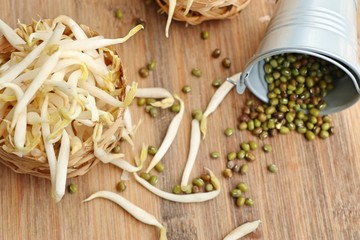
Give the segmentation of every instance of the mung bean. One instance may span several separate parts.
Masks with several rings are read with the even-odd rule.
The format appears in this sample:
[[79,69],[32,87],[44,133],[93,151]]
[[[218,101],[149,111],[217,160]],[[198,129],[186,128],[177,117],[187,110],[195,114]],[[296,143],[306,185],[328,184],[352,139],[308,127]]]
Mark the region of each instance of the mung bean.
[[270,172],[275,173],[278,171],[278,167],[274,164],[269,164],[268,167],[267,167]]
[[126,190],[127,186],[125,182],[123,181],[119,181],[117,185],[116,186],[117,191],[122,192]]
[[229,136],[233,135],[234,131],[234,129],[232,128],[226,128],[224,132],[225,136],[229,137]]
[[220,157],[220,153],[217,151],[212,152],[210,153],[210,157],[213,159],[218,159]]
[[68,189],[69,193],[76,193],[77,191],[77,187],[74,183],[70,183],[72,184],[69,184]]
[[215,48],[217,49],[213,50],[212,55],[213,58],[218,58],[221,54],[221,50],[219,48]]

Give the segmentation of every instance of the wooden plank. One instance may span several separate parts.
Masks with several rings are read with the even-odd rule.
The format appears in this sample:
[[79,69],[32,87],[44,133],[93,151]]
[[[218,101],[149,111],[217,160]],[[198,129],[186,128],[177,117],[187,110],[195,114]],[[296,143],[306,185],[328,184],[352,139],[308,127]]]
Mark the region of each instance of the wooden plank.
[[[265,154],[260,150],[256,152],[257,161],[251,164],[249,174],[245,176],[235,176],[229,180],[220,178],[223,189],[219,197],[211,201],[199,204],[179,204],[160,199],[147,191],[131,179],[123,196],[153,214],[167,227],[169,240],[221,239],[230,231],[244,222],[259,219],[263,222],[258,230],[246,239],[360,239],[360,189],[359,185],[360,171],[359,155],[360,127],[358,121],[360,114],[360,105],[357,104],[349,109],[333,115],[337,134],[326,141],[307,142],[303,137],[296,134],[281,136],[266,141],[274,147],[273,153]],[[125,66],[128,82],[137,81],[140,87],[163,87],[180,95],[185,102],[186,110],[184,120],[172,147],[163,159],[167,171],[159,175],[159,188],[170,192],[175,184],[180,182],[187,155],[190,130],[191,111],[198,108],[204,109],[215,90],[210,85],[215,78],[223,79],[242,70],[248,60],[254,54],[268,23],[259,22],[259,18],[273,12],[273,5],[267,0],[255,0],[237,17],[231,20],[207,22],[197,26],[187,26],[183,23],[174,21],[171,26],[169,40],[164,35],[166,15],[157,13],[158,7],[155,3],[147,5],[142,0],[94,1],[55,0],[50,3],[38,0],[34,1],[23,0],[19,1],[1,0],[0,18],[15,28],[17,19],[27,23],[33,18],[53,18],[61,14],[69,15],[79,22],[90,26],[103,35],[110,38],[122,36],[135,24],[136,18],[141,17],[146,21],[146,28],[124,44],[116,46]],[[114,166],[99,164],[84,176],[69,180],[78,186],[79,192],[73,195],[67,194],[59,204],[55,204],[49,196],[50,183],[46,180],[26,175],[16,174],[4,166],[0,165],[0,239],[159,239],[158,229],[140,223],[114,204],[102,199],[86,203],[81,202],[90,194],[99,190],[116,191],[115,186],[122,172]],[[210,116],[208,137],[202,142],[197,162],[190,177],[200,176],[204,167],[209,167],[219,177],[226,164],[226,153],[239,149],[240,142],[256,139],[250,134],[238,131],[230,138],[224,137],[223,132],[226,127],[236,127],[244,101],[252,95],[248,92],[242,96],[232,91],[215,114]],[[138,151],[142,143],[158,146],[166,131],[167,126],[174,115],[166,110],[161,111],[159,118],[153,119],[135,105],[131,106],[134,122],[144,119],[135,140]],[[255,200],[255,207],[237,208],[228,192],[240,181],[246,181],[251,189],[246,193]],[[156,69],[145,79],[139,78],[137,70],[151,60],[157,61]],[[271,174],[265,169],[268,163],[276,163],[280,169],[278,174]],[[199,78],[191,77],[190,70],[195,67],[203,69],[203,75]],[[228,56],[233,63],[230,69],[221,68],[221,60]],[[220,59],[211,59],[210,54],[217,46],[222,52]],[[209,153],[215,150],[221,151],[222,159],[210,160]],[[124,9],[124,20],[114,18],[114,11],[119,8]],[[186,84],[191,85],[193,90],[190,94],[181,93],[181,87]],[[209,30],[210,38],[205,41],[200,38],[201,30]],[[134,155],[129,147],[124,147],[129,158]]]

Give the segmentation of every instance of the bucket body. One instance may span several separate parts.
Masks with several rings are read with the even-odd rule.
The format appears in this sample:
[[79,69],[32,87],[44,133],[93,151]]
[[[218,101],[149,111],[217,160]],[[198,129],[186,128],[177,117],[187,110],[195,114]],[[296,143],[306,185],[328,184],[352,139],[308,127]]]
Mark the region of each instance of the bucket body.
[[360,74],[358,54],[357,25],[357,11],[358,5],[357,0],[281,0],[278,4],[276,12],[270,22],[264,37],[256,53],[250,60],[246,66],[241,76],[237,85],[238,92],[241,93],[244,89],[244,84],[249,88],[251,92],[264,102],[268,102],[267,93],[267,84],[264,78],[265,74],[263,68],[266,58],[277,55],[287,53],[296,53],[310,55],[320,58],[333,64],[340,68],[346,75],[340,79],[335,79],[334,84],[335,88],[324,98],[327,104],[326,109],[322,110],[322,114],[327,114],[340,111],[353,105],[360,97]]

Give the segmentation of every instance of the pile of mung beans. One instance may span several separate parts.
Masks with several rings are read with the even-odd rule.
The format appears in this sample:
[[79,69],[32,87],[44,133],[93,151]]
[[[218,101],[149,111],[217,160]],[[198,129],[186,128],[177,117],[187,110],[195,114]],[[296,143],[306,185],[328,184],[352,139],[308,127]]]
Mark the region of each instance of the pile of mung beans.
[[275,136],[278,134],[286,134],[292,131],[295,131],[305,136],[307,140],[313,140],[318,136],[323,139],[327,138],[334,133],[334,128],[331,124],[331,119],[329,115],[321,116],[319,112],[326,107],[326,103],[323,98],[334,88],[333,79],[342,77],[344,73],[335,66],[321,59],[306,55],[300,54],[281,54],[266,59],[264,64],[265,80],[268,85],[268,104],[259,104],[252,100],[248,100],[239,119],[239,129],[251,131],[255,135],[262,139]]
[[[246,175],[249,170],[250,164],[256,160],[255,153],[253,152],[259,148],[256,141],[251,141],[247,142],[242,142],[238,151],[231,151],[227,153],[226,158],[227,160],[226,167],[223,171],[223,176],[226,178],[231,178],[236,176],[234,175]],[[236,187],[230,190],[230,195],[235,199],[236,205],[240,207],[244,205],[249,206],[254,206],[254,200],[247,196],[249,188],[245,182],[241,182],[236,185]],[[275,173],[278,170],[276,164],[269,164],[267,168],[269,172]],[[270,152],[272,149],[271,145],[265,143],[262,147],[263,151],[266,153]],[[218,151],[214,151],[210,153],[210,158],[214,159],[218,159],[220,157],[220,153]]]

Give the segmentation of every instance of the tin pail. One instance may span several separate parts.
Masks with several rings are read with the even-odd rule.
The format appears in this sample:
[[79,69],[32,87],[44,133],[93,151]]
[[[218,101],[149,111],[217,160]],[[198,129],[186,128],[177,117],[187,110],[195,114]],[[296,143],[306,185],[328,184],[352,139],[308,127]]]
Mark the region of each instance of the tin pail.
[[360,74],[358,54],[357,27],[357,10],[358,4],[357,0],[280,0],[275,13],[270,22],[264,37],[256,53],[250,60],[246,66],[237,84],[237,92],[242,93],[246,87],[262,101],[268,102],[267,91],[267,83],[264,79],[265,74],[263,68],[265,59],[271,56],[287,53],[295,53],[311,55],[320,58],[337,66],[346,73],[345,77],[334,80],[334,89],[328,93],[324,99],[328,106],[320,113],[325,114],[337,112],[349,107],[355,103],[360,97]]

